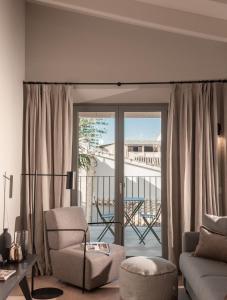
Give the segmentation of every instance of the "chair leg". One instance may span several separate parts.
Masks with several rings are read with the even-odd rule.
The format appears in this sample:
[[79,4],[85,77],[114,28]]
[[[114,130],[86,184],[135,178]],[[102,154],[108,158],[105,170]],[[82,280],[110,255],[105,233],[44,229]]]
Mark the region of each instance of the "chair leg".
[[110,225],[106,226],[105,228],[98,237],[98,239],[97,237],[98,241],[101,241],[107,232],[109,229],[110,231],[113,235],[114,237],[114,232],[113,231],[110,227],[112,226]]
[[[108,230],[112,233],[113,237],[114,236],[114,232],[111,227],[112,225],[113,224],[108,224],[100,234],[97,239],[99,241],[101,241],[103,237],[104,237]],[[112,222],[114,219],[114,217],[112,217],[109,221],[110,222]],[[103,219],[101,220],[105,223],[106,222],[108,222],[107,220]]]
[[148,234],[150,230],[150,225],[145,217],[143,217],[143,219],[147,227],[142,235],[140,241],[140,245],[143,241],[144,243],[144,240]]
[[160,238],[159,237],[154,230],[153,227],[155,223],[154,222],[152,223],[151,221],[150,225],[147,220],[148,219],[143,218],[146,225],[147,225],[147,229],[145,229],[144,233],[143,233],[141,238],[140,243],[142,243],[148,234],[150,230],[152,233],[160,244],[161,244]]
[[159,237],[156,233],[152,227],[150,229],[153,234],[156,238],[161,245],[161,242]]
[[85,287],[86,275],[86,243],[87,245],[86,236],[86,232],[84,238],[85,239],[84,246],[83,261],[83,271],[82,286],[82,293],[86,292],[85,291]]
[[149,228],[147,227],[143,233],[140,240],[140,245],[142,243],[148,234],[149,232]]

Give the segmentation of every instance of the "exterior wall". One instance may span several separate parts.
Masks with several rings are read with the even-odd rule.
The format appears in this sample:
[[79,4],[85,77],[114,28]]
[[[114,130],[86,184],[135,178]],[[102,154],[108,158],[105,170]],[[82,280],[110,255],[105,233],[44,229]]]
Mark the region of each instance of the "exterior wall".
[[0,0],[0,7],[0,80],[0,138],[1,142],[0,153],[0,195],[1,199],[0,204],[0,234],[2,229],[3,201],[3,180],[2,176],[5,172],[14,176],[13,193],[13,198],[8,200],[8,182],[6,191],[7,209],[8,214],[6,225],[13,234],[15,217],[19,215],[20,199],[20,183],[22,148],[22,126],[23,104],[23,81],[25,77],[25,4],[23,0]]
[[[160,176],[160,170],[159,168],[155,168],[143,166],[141,164],[133,163],[126,161],[125,164],[125,168],[124,170],[125,176]],[[100,156],[97,156],[97,165],[95,169],[95,175],[98,176],[114,176],[115,168],[115,163],[114,159]]]
[[[96,156],[97,162],[96,166],[86,174],[83,170],[80,174],[81,176],[79,180],[79,202],[82,207],[84,207],[86,214],[88,220],[92,220],[91,215],[96,221],[97,213],[95,207],[90,204],[98,202],[102,213],[114,212],[115,178],[115,161],[111,158],[100,156]],[[125,162],[125,197],[141,197],[145,199],[145,210],[146,208],[149,212],[151,208],[155,210],[158,208],[161,200],[161,179],[160,168],[154,168],[143,166],[141,164]]]
[[[138,145],[142,147],[142,152],[138,152],[130,151],[128,150],[130,146],[139,146],[136,144],[130,145],[126,144],[124,147],[124,157],[131,163],[137,162],[141,164],[141,163],[147,165],[160,167],[161,159],[161,152],[160,154],[161,149],[160,144],[154,144],[154,146],[158,152],[144,152],[144,146],[151,146],[149,145]],[[103,154],[104,156],[107,155],[111,158],[112,157],[113,158],[114,157],[115,149],[115,144],[111,144],[106,146],[102,148],[98,148],[98,152],[99,152],[101,156]]]
[[[114,199],[115,171],[115,163],[114,159],[100,156],[97,156],[97,164],[93,171],[88,174],[82,173],[81,181],[80,185],[81,195],[81,201],[85,206],[85,202],[89,200],[99,201],[105,203],[113,203]],[[155,168],[147,167],[135,162],[136,163],[125,162],[125,197],[143,197],[147,200],[151,199],[155,199],[160,200],[161,186],[161,176],[159,168]],[[90,176],[94,176],[93,178]]]

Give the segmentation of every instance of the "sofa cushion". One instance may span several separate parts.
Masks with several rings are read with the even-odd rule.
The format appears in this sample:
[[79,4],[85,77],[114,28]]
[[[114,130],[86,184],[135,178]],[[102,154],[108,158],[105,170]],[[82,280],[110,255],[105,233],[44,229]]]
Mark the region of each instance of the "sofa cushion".
[[203,217],[203,226],[204,226],[210,230],[217,233],[227,236],[227,216],[221,216],[221,217],[213,215],[205,214]]
[[202,277],[200,281],[201,287],[198,294],[198,299],[202,300],[206,300],[210,299],[215,300],[224,300],[227,295],[227,276],[211,276],[210,275]]
[[199,232],[185,232],[183,235],[182,248],[183,252],[191,252],[195,251],[197,245],[199,241]]
[[193,290],[197,298],[201,300],[206,299],[211,299],[213,300],[222,298],[202,298],[200,297],[203,293],[205,283],[204,278],[213,277],[217,278],[222,277],[226,278],[225,284],[227,281],[227,265],[226,263],[213,260],[199,257],[194,257],[192,253],[185,252],[180,255],[180,268],[184,276]]
[[[87,222],[86,222],[83,209],[80,207],[66,207],[64,208],[57,208],[46,212],[45,215],[47,230],[52,229],[80,229],[87,230]],[[71,245],[82,243],[84,235],[84,232],[72,231],[57,231],[55,232],[48,232],[48,240],[50,249],[62,249]]]
[[203,257],[217,260],[227,262],[227,236],[211,232],[205,228],[201,227],[200,229],[200,233],[199,242],[196,248],[194,255],[199,257]]
[[[125,257],[124,247],[114,244],[110,244],[110,254],[109,256],[103,253],[95,252],[86,252],[86,275],[85,288],[89,290],[107,283],[112,281],[118,278],[119,273],[120,265],[122,261]],[[75,245],[63,249],[57,250],[51,250],[50,254],[53,271],[53,275],[57,278],[61,280],[72,284],[77,286],[82,287],[83,261],[83,251],[80,245]]]

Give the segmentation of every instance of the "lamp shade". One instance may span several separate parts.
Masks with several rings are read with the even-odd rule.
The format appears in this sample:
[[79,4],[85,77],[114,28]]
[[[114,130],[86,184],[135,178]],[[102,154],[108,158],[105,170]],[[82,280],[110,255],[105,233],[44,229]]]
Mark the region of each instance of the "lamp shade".
[[12,198],[13,192],[13,175],[10,175],[9,180],[9,198]]
[[70,171],[68,171],[67,174],[66,189],[70,189],[71,190],[75,189],[75,184],[76,172]]

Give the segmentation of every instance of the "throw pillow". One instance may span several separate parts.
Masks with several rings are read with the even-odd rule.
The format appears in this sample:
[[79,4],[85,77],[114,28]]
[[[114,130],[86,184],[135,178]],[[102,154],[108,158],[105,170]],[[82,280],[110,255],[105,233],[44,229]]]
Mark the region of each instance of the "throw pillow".
[[203,217],[203,226],[204,226],[210,230],[210,231],[218,233],[223,235],[227,235],[227,216],[220,217],[218,216],[206,214]]
[[200,233],[199,242],[196,248],[194,255],[195,256],[201,257],[227,262],[227,236],[222,235],[220,234],[214,233],[203,227],[200,228]]

